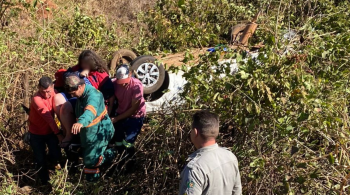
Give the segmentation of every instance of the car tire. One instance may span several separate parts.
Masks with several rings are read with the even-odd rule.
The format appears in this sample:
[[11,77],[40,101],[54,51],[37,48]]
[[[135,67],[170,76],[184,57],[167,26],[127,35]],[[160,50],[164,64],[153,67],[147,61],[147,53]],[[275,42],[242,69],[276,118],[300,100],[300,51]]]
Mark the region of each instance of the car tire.
[[170,82],[169,74],[166,70],[165,73],[165,78],[163,83],[161,87],[156,91],[150,94],[144,94],[144,99],[145,97],[146,102],[152,102],[157,100],[161,98],[168,90]]
[[131,68],[136,78],[137,77],[142,83],[144,88],[143,93],[146,94],[150,94],[157,91],[163,84],[165,77],[165,70],[163,65],[156,60],[153,56],[145,55],[144,56],[140,56],[131,62]]
[[110,71],[115,72],[116,67],[122,64],[128,64],[132,62],[133,60],[137,58],[137,56],[133,51],[126,49],[121,49],[119,50],[113,54],[113,58],[110,64]]

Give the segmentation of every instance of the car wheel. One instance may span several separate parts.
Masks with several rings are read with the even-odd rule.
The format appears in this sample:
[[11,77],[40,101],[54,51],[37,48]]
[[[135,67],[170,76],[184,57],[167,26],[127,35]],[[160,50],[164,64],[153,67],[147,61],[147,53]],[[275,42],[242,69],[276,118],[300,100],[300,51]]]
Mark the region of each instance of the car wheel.
[[119,50],[113,54],[113,58],[110,64],[110,70],[113,74],[115,71],[116,67],[122,64],[128,64],[132,62],[133,60],[137,58],[136,54],[132,51],[127,49],[121,49]]
[[160,63],[155,60],[157,59],[152,56],[146,56],[140,56],[133,61],[131,63],[131,68],[133,71],[136,77],[142,82],[144,89],[144,94],[150,94],[158,90],[162,85],[164,81],[165,77],[165,71],[164,66]]
[[169,75],[167,71],[165,71],[165,78],[163,83],[161,87],[156,91],[150,94],[144,94],[144,99],[145,97],[146,102],[151,102],[155,101],[159,99],[168,91],[170,80]]

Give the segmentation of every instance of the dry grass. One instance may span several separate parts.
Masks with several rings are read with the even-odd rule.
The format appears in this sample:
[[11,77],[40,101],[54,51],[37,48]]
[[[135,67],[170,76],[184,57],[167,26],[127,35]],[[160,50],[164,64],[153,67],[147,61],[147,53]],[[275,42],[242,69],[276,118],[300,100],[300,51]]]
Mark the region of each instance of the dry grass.
[[[106,20],[107,30],[112,30],[116,40],[109,44],[96,49],[99,54],[105,58],[109,58],[114,51],[121,47],[134,45],[139,43],[139,32],[144,26],[139,22],[137,17],[140,12],[149,9],[156,1],[137,0],[123,1],[102,0],[98,1],[91,0],[61,1],[56,0],[57,8],[51,12],[52,16],[43,20],[37,12],[46,7],[39,4],[37,8],[29,8],[17,7],[15,12],[18,16],[8,13],[8,21],[0,35],[0,140],[2,144],[0,148],[0,180],[3,184],[0,188],[0,194],[21,194],[19,188],[23,186],[34,186],[33,194],[43,194],[42,190],[36,186],[32,162],[32,155],[29,146],[23,144],[22,135],[27,129],[26,116],[20,108],[20,104],[29,104],[30,96],[35,92],[37,79],[44,75],[52,76],[56,69],[62,67],[66,68],[75,64],[79,53],[83,48],[77,48],[67,43],[67,34],[61,27],[74,19],[75,7],[79,7],[83,14],[89,16],[101,16]],[[241,167],[242,178],[245,194],[276,194],[274,190],[282,191],[285,172],[297,180],[296,171],[306,178],[311,185],[312,194],[316,189],[334,191],[334,186],[327,186],[330,181],[332,185],[343,183],[341,187],[348,188],[347,183],[349,158],[347,145],[348,139],[336,134],[331,139],[340,140],[335,149],[328,147],[324,154],[317,154],[305,146],[296,139],[290,140],[286,136],[281,140],[290,146],[299,145],[301,151],[289,159],[289,148],[284,151],[273,149],[267,145],[271,135],[268,131],[261,129],[246,134],[245,127],[236,131],[224,129],[219,140],[220,145],[228,147],[241,146],[238,155]],[[161,115],[152,117],[147,126],[138,139],[138,150],[136,158],[136,168],[129,174],[118,174],[112,178],[106,178],[92,187],[80,180],[80,175],[68,175],[66,171],[53,173],[52,178],[55,183],[53,194],[62,194],[62,188],[66,192],[81,192],[87,194],[94,192],[102,194],[164,194],[177,194],[179,173],[184,165],[186,158],[194,149],[187,139],[190,119],[190,114],[175,109],[172,116]],[[266,163],[262,169],[250,167],[250,163],[256,158],[261,156]],[[174,55],[163,59],[170,64],[178,63],[182,56]],[[297,161],[307,162],[311,165],[304,169],[296,169],[292,164]],[[321,174],[319,179],[310,178],[307,174],[321,167]],[[328,152],[333,152],[334,156],[338,162],[332,165],[327,162]],[[263,176],[259,179],[252,179],[249,174],[254,174],[255,169]],[[291,179],[292,186],[297,191],[300,185]],[[284,173],[276,172],[279,166],[286,166]],[[313,156],[305,158],[302,153],[310,152]],[[348,136],[348,125],[344,129],[344,137]],[[93,39],[86,47],[93,48]],[[349,121],[345,112],[343,121]],[[324,136],[314,132],[315,137]],[[271,18],[265,17],[267,21],[271,22]],[[283,148],[280,141],[277,146]],[[256,155],[257,150],[262,155]],[[260,33],[267,30],[260,29]],[[312,128],[318,127],[314,124]],[[198,53],[203,51],[194,51]]]
[[[0,87],[1,91],[0,104],[0,122],[1,130],[0,139],[2,143],[0,150],[1,157],[0,162],[0,181],[4,184],[0,188],[0,192],[6,192],[10,190],[12,194],[22,194],[21,189],[22,186],[32,186],[34,193],[41,194],[42,190],[36,187],[34,167],[32,163],[32,154],[29,147],[23,143],[22,138],[23,133],[27,130],[27,117],[21,109],[21,104],[29,105],[31,95],[35,92],[37,80],[43,75],[47,75],[52,77],[57,68],[63,67],[66,68],[75,64],[79,53],[83,48],[73,48],[69,45],[63,45],[65,42],[64,37],[61,38],[55,31],[62,19],[71,19],[74,15],[76,6],[81,7],[81,12],[89,16],[96,17],[102,15],[106,20],[106,24],[112,26],[112,24],[118,26],[115,33],[119,40],[130,39],[130,34],[133,34],[132,41],[136,45],[138,42],[137,31],[141,28],[137,21],[137,15],[141,11],[150,7],[153,1],[113,1],[109,0],[99,1],[55,1],[57,7],[49,12],[46,10],[47,6],[38,2],[37,8],[33,8],[31,3],[30,7],[26,8],[21,5],[7,11],[14,11],[18,15],[11,16],[10,12],[7,13],[7,21],[4,27],[6,33],[5,37],[0,35],[0,53],[2,57],[0,60],[1,67],[0,76]],[[60,48],[66,49],[62,54],[62,59],[49,53],[52,49],[56,50]],[[70,175],[69,182],[76,184],[77,178]],[[104,54],[109,52],[102,50],[97,52]],[[153,174],[148,174],[145,178],[150,178]],[[122,186],[118,185],[119,190],[123,191]],[[54,180],[60,175],[53,175]],[[68,51],[73,53],[66,57]],[[56,186],[57,189],[64,186]],[[46,15],[50,12],[50,16]]]
[[131,0],[127,1],[121,0],[105,0],[101,1],[89,0],[85,1],[81,0],[77,0],[74,2],[80,3],[83,11],[90,15],[96,16],[103,15],[107,18],[107,22],[110,24],[116,22],[120,24],[137,24],[137,17],[140,12],[148,10],[153,7],[156,1],[154,0]]
[[141,12],[146,11],[153,7],[157,0],[127,0],[129,1],[121,0],[105,0],[101,1],[89,0],[86,1],[82,0],[76,0],[75,3],[79,4],[82,11],[89,15],[94,16],[104,16],[108,25],[116,24],[117,28],[115,28],[115,33],[119,38],[124,39],[132,39],[130,44],[135,45],[139,43],[140,37],[134,36],[139,34],[139,31],[143,28],[148,28],[143,24],[138,21],[138,17]]

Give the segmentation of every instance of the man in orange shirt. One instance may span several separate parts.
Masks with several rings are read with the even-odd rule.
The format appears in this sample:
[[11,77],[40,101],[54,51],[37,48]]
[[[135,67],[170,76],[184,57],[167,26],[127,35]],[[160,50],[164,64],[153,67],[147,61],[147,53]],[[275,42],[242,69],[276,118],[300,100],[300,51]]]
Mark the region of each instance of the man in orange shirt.
[[54,119],[53,100],[55,93],[52,80],[48,77],[42,77],[39,81],[38,88],[38,92],[34,96],[31,102],[30,107],[29,120],[30,144],[33,151],[36,164],[36,169],[39,170],[39,176],[42,184],[47,184],[49,177],[46,160],[46,146],[48,147],[50,160],[56,165],[61,157],[61,151],[58,145],[62,140],[63,136],[61,132],[58,128],[56,123]]

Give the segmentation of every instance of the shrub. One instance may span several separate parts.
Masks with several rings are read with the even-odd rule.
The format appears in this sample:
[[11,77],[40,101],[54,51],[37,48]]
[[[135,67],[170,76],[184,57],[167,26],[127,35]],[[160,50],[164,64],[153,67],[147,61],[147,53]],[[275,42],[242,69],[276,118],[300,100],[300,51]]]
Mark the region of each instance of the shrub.
[[[350,35],[344,27],[349,25],[348,14],[345,10],[349,9],[349,4],[344,2],[342,6],[337,6],[330,2],[322,1],[316,4],[323,8],[313,14],[317,15],[326,12],[322,17],[310,17],[301,27],[293,26],[298,33],[302,33],[307,39],[302,45],[297,41],[287,55],[280,55],[285,49],[289,42],[274,36],[282,33],[283,25],[277,27],[277,32],[267,33],[266,46],[258,56],[258,62],[247,57],[247,62],[242,61],[246,56],[246,52],[227,52],[224,57],[236,59],[240,65],[240,71],[232,76],[228,67],[224,65],[219,65],[220,53],[203,55],[198,65],[189,70],[185,69],[184,77],[188,80],[183,96],[192,108],[210,109],[220,114],[223,121],[233,126],[234,140],[233,151],[239,157],[243,185],[246,193],[267,194],[305,193],[316,194],[335,194],[343,190],[342,180],[347,174],[346,166],[348,166],[349,122],[348,116],[349,98],[348,79],[350,66],[348,62],[350,51],[349,45]],[[209,69],[212,66],[217,66],[216,70]],[[224,72],[225,78],[220,77]]]
[[[20,139],[27,125],[19,104],[28,102],[36,87],[37,79],[44,74],[53,76],[54,71],[61,67],[67,67],[75,64],[80,51],[87,48],[94,49],[106,59],[110,58],[112,52],[122,47],[134,47],[141,53],[163,51],[177,51],[193,47],[208,46],[224,42],[232,25],[251,18],[258,10],[252,6],[262,8],[262,14],[258,21],[260,25],[252,41],[265,43],[266,47],[260,51],[257,62],[247,56],[246,52],[230,50],[222,55],[223,51],[202,55],[194,65],[186,62],[194,56],[190,52],[185,54],[184,77],[189,81],[182,96],[186,99],[185,108],[173,108],[168,115],[164,114],[149,116],[144,130],[138,139],[135,169],[128,176],[119,172],[112,178],[103,177],[97,184],[89,185],[81,180],[81,174],[68,174],[65,165],[63,170],[53,173],[51,179],[54,194],[177,194],[179,174],[186,162],[187,156],[195,150],[187,137],[189,132],[192,112],[198,109],[209,109],[220,114],[222,122],[219,144],[232,149],[239,158],[244,194],[297,194],[301,193],[322,194],[350,193],[345,178],[349,164],[349,121],[348,117],[349,97],[348,81],[349,75],[349,2],[320,0],[300,1],[235,1],[193,0],[183,1],[159,0],[154,9],[142,14],[139,19],[143,27],[139,35],[119,23],[108,24],[103,16],[94,17],[79,9],[75,9],[75,1],[68,3],[66,8],[58,9],[52,19],[38,20],[31,9],[13,15],[8,26],[0,34],[1,71],[0,76],[0,134],[2,143],[0,165],[0,194],[20,194],[19,186],[28,185],[36,187],[35,182],[28,178],[34,174],[31,158],[31,153]],[[217,64],[220,58],[235,58],[240,65],[239,73],[230,76],[228,67]],[[293,29],[300,37],[290,40],[281,39],[287,29]],[[140,35],[138,45],[134,45],[133,39]],[[44,193],[39,187],[33,193]],[[121,39],[117,31],[125,35]],[[224,72],[227,77],[220,77]],[[210,68],[216,66],[216,71]]]
[[251,18],[255,13],[255,10],[251,4],[239,5],[230,1],[212,0],[190,0],[186,1],[182,0],[159,0],[155,8],[147,12],[143,16],[143,21],[147,24],[149,32],[150,32],[152,41],[148,48],[151,50],[156,50],[173,52],[193,47],[205,47],[223,42],[226,43],[230,36],[229,37],[230,28],[235,24]]

